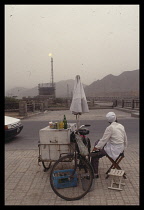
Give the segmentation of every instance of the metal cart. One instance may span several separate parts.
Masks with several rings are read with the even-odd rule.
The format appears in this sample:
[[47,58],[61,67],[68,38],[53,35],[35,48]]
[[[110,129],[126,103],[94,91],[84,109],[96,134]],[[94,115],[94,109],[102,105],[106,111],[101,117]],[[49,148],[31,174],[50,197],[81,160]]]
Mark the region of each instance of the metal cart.
[[68,128],[66,129],[52,129],[48,126],[44,128],[39,131],[39,137],[40,139],[38,143],[39,150],[38,163],[41,162],[42,162],[44,169],[44,171],[47,171],[50,167],[52,162],[54,162],[57,160],[64,154],[72,153],[74,150],[74,143],[71,143],[70,140],[70,135],[77,127],[76,123],[68,123]]

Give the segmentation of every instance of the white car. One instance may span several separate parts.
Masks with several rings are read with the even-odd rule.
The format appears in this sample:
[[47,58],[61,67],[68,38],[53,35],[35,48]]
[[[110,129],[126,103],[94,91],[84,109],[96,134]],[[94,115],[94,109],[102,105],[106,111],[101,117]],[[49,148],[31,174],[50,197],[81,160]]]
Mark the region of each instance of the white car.
[[14,137],[20,133],[23,128],[23,126],[20,119],[15,118],[7,116],[5,116],[5,140],[8,140]]

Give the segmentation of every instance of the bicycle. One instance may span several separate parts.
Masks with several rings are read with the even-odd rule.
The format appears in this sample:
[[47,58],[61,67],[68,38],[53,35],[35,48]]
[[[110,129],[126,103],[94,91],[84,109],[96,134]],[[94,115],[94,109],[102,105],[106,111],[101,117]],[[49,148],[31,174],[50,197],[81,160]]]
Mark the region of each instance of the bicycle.
[[87,145],[89,153],[90,153],[90,141],[86,141],[89,140],[85,137],[89,132],[90,131],[86,129],[82,129],[83,126],[90,126],[88,125],[81,125],[80,128],[75,131],[72,132],[71,136],[71,140],[74,144],[74,151],[72,154],[68,154],[58,159],[54,164],[51,170],[50,175],[50,183],[51,187],[55,193],[57,195],[63,199],[69,201],[81,199],[83,197],[90,191],[94,180],[94,172],[89,160],[90,160],[89,155],[89,154],[85,157],[81,155],[78,147],[77,140],[76,138],[81,136],[81,140]]

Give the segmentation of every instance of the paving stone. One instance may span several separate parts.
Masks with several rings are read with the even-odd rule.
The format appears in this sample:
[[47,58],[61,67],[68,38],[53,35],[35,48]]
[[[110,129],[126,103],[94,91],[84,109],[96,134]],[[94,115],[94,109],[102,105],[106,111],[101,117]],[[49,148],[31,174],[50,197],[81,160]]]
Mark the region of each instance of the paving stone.
[[[125,153],[125,157],[120,164],[120,165],[125,171],[127,175],[127,179],[124,179],[125,185],[122,191],[111,190],[107,188],[110,186],[111,178],[105,179],[105,173],[110,165],[108,158],[104,157],[100,159],[99,170],[100,178],[96,179],[95,186],[94,190],[90,192],[81,199],[77,201],[66,201],[60,198],[55,194],[51,188],[49,180],[49,175],[50,171],[44,172],[42,164],[38,165],[37,161],[38,155],[38,149],[30,150],[13,150],[15,151],[7,150],[5,152],[5,205],[94,205],[139,205],[139,144],[132,144],[134,145],[129,145]],[[129,112],[124,115],[122,111],[116,110],[121,118],[127,117],[131,117]],[[93,109],[91,114],[87,115],[87,119],[92,117],[94,110],[97,114],[100,118],[101,112]],[[56,119],[56,117],[61,114],[60,111],[55,111],[52,113],[50,111],[50,119],[53,113]],[[66,114],[69,117],[68,110]],[[106,109],[103,113],[108,112]],[[38,116],[37,114],[36,118],[37,120]]]

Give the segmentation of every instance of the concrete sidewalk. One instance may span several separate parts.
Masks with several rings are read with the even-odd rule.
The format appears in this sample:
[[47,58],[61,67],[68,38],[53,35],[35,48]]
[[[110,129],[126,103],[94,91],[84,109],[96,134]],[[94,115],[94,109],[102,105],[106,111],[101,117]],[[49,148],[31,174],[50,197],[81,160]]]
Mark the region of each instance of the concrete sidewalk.
[[[75,201],[66,201],[58,197],[53,191],[50,186],[49,177],[50,171],[44,172],[42,164],[38,165],[38,149],[28,150],[5,150],[5,205],[70,205],[117,205],[139,205],[139,147],[138,143],[129,145],[125,153],[125,157],[120,164],[120,165],[127,175],[127,179],[124,179],[125,184],[122,191],[119,191],[108,189],[108,186],[110,186],[111,178],[105,179],[105,173],[110,166],[111,165],[108,159],[104,157],[100,159],[99,168],[99,179],[96,179],[95,186],[94,190],[89,192],[86,196],[79,200]],[[129,113],[124,114],[120,111],[116,110],[116,114],[119,114],[119,117],[123,118],[126,117],[131,117]],[[97,114],[96,119],[100,118],[102,113],[107,111],[100,111],[94,113],[98,113]],[[54,112],[50,112],[51,116],[56,117],[59,112],[55,116]],[[92,114],[87,115],[91,119],[93,115],[93,111]],[[71,116],[67,114],[68,119]],[[35,119],[37,121],[38,114]],[[102,115],[105,116],[105,113]],[[83,118],[83,116],[80,117]]]

